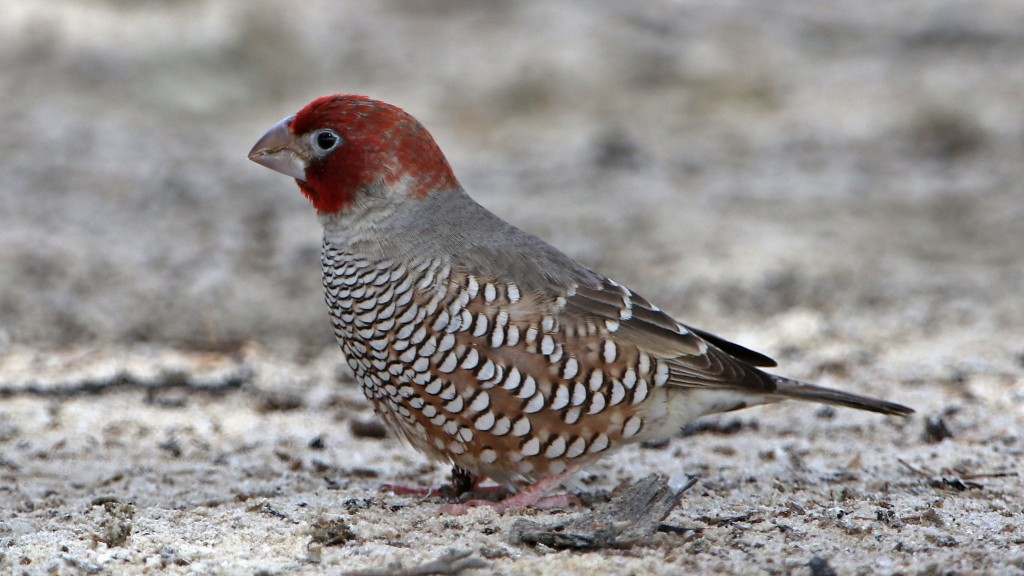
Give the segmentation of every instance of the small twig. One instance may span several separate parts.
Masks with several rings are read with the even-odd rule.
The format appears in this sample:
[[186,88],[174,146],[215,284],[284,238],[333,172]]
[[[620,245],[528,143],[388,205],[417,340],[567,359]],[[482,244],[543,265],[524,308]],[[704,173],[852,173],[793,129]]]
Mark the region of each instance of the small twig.
[[987,472],[989,473],[982,472],[965,474],[961,475],[961,478],[967,480],[982,478],[993,478],[1012,477],[1016,477],[1021,474],[1018,472],[1013,472],[1007,471],[1005,472]]
[[[690,528],[663,523],[659,523],[656,530],[660,532],[680,534],[685,534],[689,532],[700,532],[704,530],[701,528]],[[688,482],[676,492],[677,499],[680,497],[689,490],[699,482],[699,476],[694,476],[689,478]]]
[[946,489],[951,489],[957,491],[964,491],[985,488],[982,484],[975,482],[965,482],[959,478],[955,477],[942,477],[932,479],[929,483],[932,487]]
[[695,519],[712,526],[725,525],[732,524],[738,522],[744,522],[752,518],[754,514],[753,510],[736,516],[715,518],[707,516],[702,516]]
[[985,488],[982,484],[969,481],[972,479],[990,477],[1002,477],[1017,476],[1018,472],[1003,472],[968,474],[963,474],[958,477],[939,476],[935,474],[927,472],[916,467],[903,460],[898,458],[897,461],[918,476],[928,479],[928,484],[934,488],[951,489],[957,491],[963,491]]
[[418,566],[406,569],[376,569],[362,570],[343,573],[343,576],[455,576],[466,570],[487,568],[489,564],[478,558],[471,557],[472,551],[467,550],[463,551],[451,551],[437,559]]
[[897,458],[897,461],[912,472],[920,476],[925,477],[931,476],[932,475],[910,464],[901,458]]
[[664,523],[660,523],[657,528],[658,532],[668,533],[672,534],[685,535],[691,533],[698,534],[703,532],[705,528],[699,527],[692,527],[680,526]]
[[690,477],[687,483],[676,492],[676,497],[681,497],[684,493],[688,491],[698,483],[700,479],[700,475]]
[[68,554],[62,554],[60,558],[70,565],[87,573],[93,574],[102,572],[104,569],[102,565],[74,557]]

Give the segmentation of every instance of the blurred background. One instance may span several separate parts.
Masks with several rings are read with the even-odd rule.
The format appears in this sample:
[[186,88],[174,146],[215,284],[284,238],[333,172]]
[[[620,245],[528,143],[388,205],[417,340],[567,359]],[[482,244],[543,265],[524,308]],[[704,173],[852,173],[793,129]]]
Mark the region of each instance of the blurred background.
[[[0,0],[0,569],[29,573],[166,571],[180,573],[313,573],[426,562],[453,546],[479,548],[497,572],[572,574],[614,565],[623,573],[940,573],[1009,573],[1023,566],[1020,473],[1024,466],[1024,3],[1019,0],[645,0],[409,0]],[[657,472],[701,479],[672,523],[698,531],[624,553],[556,554],[505,545],[514,516],[453,524],[430,503],[381,493],[382,482],[440,486],[449,471],[383,435],[331,336],[320,283],[320,227],[292,180],[246,160],[247,151],[266,130],[316,97],[339,92],[366,94],[404,107],[432,131],[463,184],[480,203],[693,324],[774,356],[781,374],[906,403],[920,414],[905,420],[790,404],[704,420],[670,446],[632,447],[595,465],[594,491]],[[350,521],[356,540],[323,550],[309,536],[325,517]],[[135,503],[134,533],[106,538],[121,522],[114,503]]]
[[[87,0],[52,2],[2,0],[0,12],[0,349],[150,343],[189,349],[226,350],[250,341],[299,357],[333,345],[319,287],[319,229],[312,211],[290,180],[247,161],[245,153],[266,128],[318,96],[338,92],[363,93],[404,107],[431,129],[468,191],[492,210],[637,290],[688,321],[762,347],[836,330],[852,337],[933,338],[956,333],[946,346],[952,358],[983,357],[989,348],[970,349],[969,334],[1024,334],[1024,3],[1011,0],[967,1],[820,2],[735,0],[561,2],[461,1]],[[1011,364],[1024,345],[1010,346],[997,361]]]

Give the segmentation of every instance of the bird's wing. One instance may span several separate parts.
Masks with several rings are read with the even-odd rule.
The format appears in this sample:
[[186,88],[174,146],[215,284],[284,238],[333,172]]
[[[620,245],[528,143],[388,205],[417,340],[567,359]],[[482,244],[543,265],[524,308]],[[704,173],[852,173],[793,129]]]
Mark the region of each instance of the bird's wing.
[[637,352],[647,353],[668,366],[667,384],[684,387],[736,388],[765,393],[775,392],[776,384],[772,377],[758,370],[755,366],[771,366],[775,364],[770,358],[709,333],[693,329],[680,323],[636,293],[607,278],[598,286],[579,286],[568,292],[562,322],[595,322],[603,325],[605,335],[619,347],[636,347]]

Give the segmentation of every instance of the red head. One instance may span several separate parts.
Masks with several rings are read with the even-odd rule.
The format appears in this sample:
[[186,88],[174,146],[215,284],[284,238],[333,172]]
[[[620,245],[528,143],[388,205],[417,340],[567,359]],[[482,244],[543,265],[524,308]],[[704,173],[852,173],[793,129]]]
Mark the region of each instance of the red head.
[[335,95],[316,99],[293,116],[285,119],[262,137],[249,154],[251,160],[295,178],[302,192],[320,213],[336,213],[350,209],[361,193],[379,186],[391,191],[401,189],[407,197],[420,198],[433,191],[458,188],[458,184],[445,157],[425,128],[409,114],[390,104],[355,95]]

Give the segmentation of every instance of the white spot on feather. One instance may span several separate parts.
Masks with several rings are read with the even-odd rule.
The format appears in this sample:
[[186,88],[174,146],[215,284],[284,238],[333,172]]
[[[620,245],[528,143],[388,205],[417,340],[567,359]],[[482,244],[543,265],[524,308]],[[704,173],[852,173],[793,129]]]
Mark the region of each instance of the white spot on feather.
[[475,428],[480,431],[487,431],[494,427],[496,421],[494,413],[490,411],[488,411],[477,418],[474,423]]
[[605,363],[611,364],[616,360],[617,356],[617,347],[614,341],[610,340],[605,340],[603,344],[603,359]]
[[531,432],[532,425],[529,419],[525,417],[520,417],[515,423],[512,428],[512,435],[519,437],[525,436]]
[[520,453],[527,457],[532,456],[539,454],[540,450],[540,442],[538,438],[534,437],[526,441],[522,446],[520,450]]
[[543,395],[538,393],[534,395],[528,400],[526,404],[523,408],[523,412],[530,414],[531,413],[535,413],[541,410],[544,406],[544,399]]
[[578,361],[574,358],[570,358],[566,360],[563,370],[562,377],[567,380],[571,380],[578,374],[578,370],[579,366]]
[[552,459],[557,458],[563,455],[566,450],[566,443],[564,437],[558,436],[550,443],[545,451],[545,457]]
[[511,282],[507,284],[507,295],[510,303],[517,303],[520,299],[520,292],[518,286]]
[[642,423],[640,417],[634,415],[627,420],[624,425],[622,434],[623,438],[630,438],[636,435],[640,430]]

